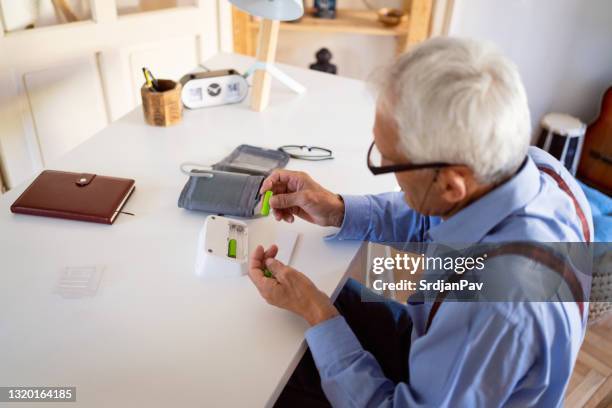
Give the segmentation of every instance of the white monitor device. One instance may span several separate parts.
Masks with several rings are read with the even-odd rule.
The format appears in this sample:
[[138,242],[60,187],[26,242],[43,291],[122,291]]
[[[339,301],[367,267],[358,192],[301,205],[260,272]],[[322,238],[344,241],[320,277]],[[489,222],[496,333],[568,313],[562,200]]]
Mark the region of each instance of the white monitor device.
[[262,245],[266,248],[273,244],[277,244],[279,248],[276,258],[283,263],[289,265],[299,234],[284,228],[277,222],[267,217],[247,222],[232,218],[214,215],[209,215],[206,220],[200,232],[198,240],[195,270],[196,275],[203,277],[239,277],[248,273],[248,261],[250,253],[254,250],[257,245]]

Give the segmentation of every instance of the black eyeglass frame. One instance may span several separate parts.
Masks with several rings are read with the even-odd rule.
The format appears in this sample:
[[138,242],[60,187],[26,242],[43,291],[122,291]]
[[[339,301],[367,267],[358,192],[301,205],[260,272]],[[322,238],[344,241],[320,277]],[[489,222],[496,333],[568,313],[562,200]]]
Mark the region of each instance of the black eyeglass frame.
[[376,175],[417,170],[428,169],[441,168],[455,166],[454,164],[439,162],[419,164],[397,164],[385,166],[374,166],[371,161],[371,154],[375,144],[374,140],[368,150],[367,159],[367,165],[372,174]]
[[[316,161],[329,160],[334,158],[332,150],[325,148],[316,146],[300,145],[282,145],[277,150],[281,151],[287,154],[292,158],[296,159],[305,160]],[[305,155],[292,153],[286,150],[291,148],[298,149],[307,149],[309,152],[316,149],[326,153],[327,154],[315,155]]]

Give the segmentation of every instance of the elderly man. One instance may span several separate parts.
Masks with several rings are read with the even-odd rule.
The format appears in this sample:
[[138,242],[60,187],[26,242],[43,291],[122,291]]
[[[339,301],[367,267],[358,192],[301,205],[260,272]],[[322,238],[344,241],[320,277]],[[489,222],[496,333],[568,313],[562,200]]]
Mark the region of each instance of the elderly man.
[[[291,222],[297,217],[316,224],[341,228],[333,238],[384,242],[485,243],[519,241],[556,242],[590,241],[592,228],[589,206],[579,187],[562,165],[548,154],[530,146],[530,118],[526,95],[515,66],[490,46],[473,41],[448,38],[429,41],[400,58],[385,72],[378,97],[373,144],[368,153],[368,166],[374,175],[393,172],[402,191],[378,195],[352,196],[333,194],[303,173],[279,170],[264,181],[261,191],[273,190],[275,194],[271,202],[276,219]],[[305,336],[310,348],[278,401],[277,405],[390,406],[546,406],[560,406],[584,333],[586,311],[574,302],[537,302],[441,303],[431,325],[427,324],[432,308],[431,301],[402,304],[395,302],[361,303],[359,284],[350,280],[334,303],[303,274],[275,260],[276,245],[266,250],[259,246],[251,256],[249,275],[266,302],[301,315],[311,326]],[[266,278],[262,270],[271,270],[274,278]]]

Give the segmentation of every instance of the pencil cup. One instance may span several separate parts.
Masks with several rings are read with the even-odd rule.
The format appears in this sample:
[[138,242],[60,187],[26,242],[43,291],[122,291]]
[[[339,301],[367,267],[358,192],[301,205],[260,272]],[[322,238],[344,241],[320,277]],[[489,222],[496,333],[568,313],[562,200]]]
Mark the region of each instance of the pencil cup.
[[176,124],[180,122],[182,117],[181,84],[170,80],[159,79],[157,82],[157,92],[143,85],[141,89],[141,94],[145,119],[148,124],[155,126],[168,126]]

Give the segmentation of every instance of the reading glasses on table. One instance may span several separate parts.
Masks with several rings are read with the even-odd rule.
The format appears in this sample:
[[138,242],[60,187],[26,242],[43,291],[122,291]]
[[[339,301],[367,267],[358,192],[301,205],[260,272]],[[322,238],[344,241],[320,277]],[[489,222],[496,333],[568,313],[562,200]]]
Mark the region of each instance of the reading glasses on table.
[[303,160],[317,161],[328,160],[333,159],[332,150],[326,148],[314,146],[300,145],[285,145],[278,148],[278,150],[282,151],[288,154],[291,158]]

